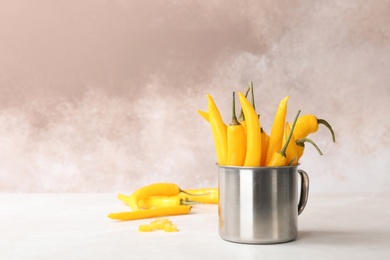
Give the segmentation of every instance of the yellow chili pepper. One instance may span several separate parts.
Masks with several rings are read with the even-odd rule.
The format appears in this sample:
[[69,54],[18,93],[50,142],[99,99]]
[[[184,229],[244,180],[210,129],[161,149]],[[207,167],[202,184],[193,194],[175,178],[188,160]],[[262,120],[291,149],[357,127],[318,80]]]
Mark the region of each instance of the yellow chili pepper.
[[268,146],[267,150],[266,161],[266,166],[270,163],[272,156],[280,150],[282,146],[282,142],[284,131],[286,114],[287,110],[287,105],[289,97],[289,96],[284,97],[279,104],[273,123]]
[[297,150],[297,160],[300,161],[298,160],[302,157],[305,147],[305,142],[307,142],[313,145],[316,149],[320,155],[323,155],[322,151],[320,149],[311,139],[307,138],[303,138],[296,140]]
[[241,92],[239,92],[239,98],[241,105],[246,120],[247,132],[246,158],[245,159],[244,166],[260,166],[261,152],[261,141],[260,126],[260,122],[257,114],[254,108]]
[[207,121],[208,123],[209,121],[209,116],[207,112],[200,110],[198,110],[198,112],[201,116],[201,117]]
[[327,127],[330,131],[332,135],[333,142],[337,141],[335,140],[335,134],[330,124],[325,120],[316,118],[316,116],[309,114],[300,117],[297,122],[294,132],[294,136],[298,139],[304,138],[308,136],[309,134],[317,132],[320,124],[322,124]]
[[192,205],[197,204],[197,202],[189,200],[185,198],[182,198],[178,196],[153,196],[142,199],[138,203],[138,205],[140,209],[158,208],[174,206],[183,205]]
[[201,189],[187,189],[183,191],[186,193],[180,193],[179,196],[180,197],[184,199],[187,199],[191,201],[194,201],[206,204],[218,204],[219,196],[219,192],[218,188],[205,188]]
[[156,184],[151,184],[143,187],[137,190],[130,195],[132,196],[125,196],[121,194],[118,194],[118,198],[125,202],[126,204],[130,206],[133,211],[136,211],[140,209],[138,205],[139,201],[140,201],[152,196],[175,196],[179,195],[182,191],[179,187],[178,185],[171,183],[154,183]]
[[[272,156],[270,161],[268,162],[266,166],[284,166],[291,162],[287,162],[286,153],[287,148],[290,142],[296,122],[301,111],[299,110],[296,116],[290,132],[287,139],[284,144],[281,150],[273,153],[273,156]],[[296,160],[296,159],[297,158],[293,159]]]
[[176,196],[168,196],[170,197],[162,196],[152,196],[140,200],[138,203],[139,208],[142,209],[159,208],[173,206],[181,205],[180,198]]
[[191,206],[183,205],[179,205],[181,206],[176,206],[160,208],[156,208],[143,210],[140,210],[128,212],[111,213],[107,216],[110,218],[124,221],[129,220],[133,220],[149,218],[157,217],[161,216],[165,216],[180,215],[187,214],[191,211]]
[[208,95],[208,109],[209,119],[212,131],[217,157],[217,161],[219,165],[226,165],[227,159],[227,125],[223,121],[219,111],[211,95]]
[[[243,127],[246,134],[246,128],[245,115],[244,115],[242,107],[241,106],[240,113],[238,120]],[[250,87],[248,87],[245,94],[245,96],[246,98],[250,90]]]
[[[297,165],[298,161],[298,149],[295,140],[293,132],[292,135],[289,141],[286,151],[286,160],[287,164],[293,165]],[[287,142],[287,139],[290,134],[291,130],[290,126],[287,121],[286,124],[286,129],[284,134],[283,143]]]
[[[264,131],[262,127],[260,127],[261,143],[261,151],[260,166],[264,166],[265,164],[265,162],[268,144],[269,142],[269,138],[268,134]],[[251,81],[249,84],[249,88],[248,88],[251,92],[251,103],[255,111],[256,111],[254,96],[253,84]],[[259,120],[260,122],[260,115],[258,115]],[[247,97],[247,96],[248,95],[244,96]]]
[[243,166],[245,161],[246,149],[246,134],[244,129],[242,125],[238,121],[236,117],[235,106],[235,92],[233,92],[232,118],[231,122],[227,128],[227,149],[228,147],[227,160],[226,165],[233,166]]
[[264,131],[262,127],[261,128],[260,130],[261,134],[261,155],[260,166],[265,166],[267,150],[268,145],[269,141],[269,135]]

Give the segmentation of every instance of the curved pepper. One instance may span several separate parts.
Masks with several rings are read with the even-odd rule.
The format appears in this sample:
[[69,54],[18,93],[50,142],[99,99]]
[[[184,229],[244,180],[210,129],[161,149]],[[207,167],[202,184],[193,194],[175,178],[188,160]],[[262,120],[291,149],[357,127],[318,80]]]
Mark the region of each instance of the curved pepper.
[[214,141],[215,148],[217,156],[217,161],[219,165],[226,165],[227,157],[227,125],[223,121],[219,111],[211,95],[207,95],[208,101],[208,113]]
[[239,98],[244,115],[246,120],[247,132],[246,158],[245,159],[244,166],[260,166],[261,152],[261,141],[260,126],[260,122],[257,114],[254,108],[241,92],[239,92]]
[[285,122],[287,107],[289,96],[284,97],[279,104],[273,123],[268,146],[267,150],[266,161],[266,166],[270,163],[272,156],[280,150],[282,146],[283,135],[284,133]]
[[307,114],[300,117],[297,122],[294,132],[294,136],[298,139],[304,138],[308,136],[309,134],[317,132],[320,124],[322,124],[330,130],[332,137],[334,143],[336,141],[335,134],[331,126],[327,121],[323,119],[319,119],[315,116],[311,114]]
[[133,211],[137,211],[140,209],[138,203],[142,200],[152,196],[175,196],[179,195],[182,191],[176,184],[170,183],[155,183],[143,187],[138,189],[129,196],[125,196],[121,194],[118,194],[118,198],[125,202]]
[[186,193],[180,193],[179,196],[183,199],[188,199],[188,200],[202,203],[207,204],[218,204],[219,198],[219,189],[217,188],[203,188],[201,189],[185,189],[184,192]]
[[235,106],[235,92],[233,92],[232,116],[232,120],[227,129],[227,150],[228,148],[227,157],[227,161],[226,165],[233,166],[240,166],[244,165],[246,152],[246,134],[244,128],[238,121],[236,117]]
[[[286,153],[287,148],[290,142],[291,138],[293,134],[293,131],[299,115],[301,111],[299,110],[296,116],[290,132],[287,139],[284,144],[281,150],[273,153],[273,154],[270,161],[268,162],[266,166],[286,166],[284,165],[289,164],[292,162],[287,162]],[[296,160],[296,158],[293,159]]]

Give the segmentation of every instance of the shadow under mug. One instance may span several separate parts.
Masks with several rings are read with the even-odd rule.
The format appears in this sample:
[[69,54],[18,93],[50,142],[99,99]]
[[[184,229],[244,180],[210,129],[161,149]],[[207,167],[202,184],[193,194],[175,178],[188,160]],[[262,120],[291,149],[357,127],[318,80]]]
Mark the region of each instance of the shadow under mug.
[[[309,179],[307,173],[302,170],[298,170],[298,166],[268,167],[247,167],[225,166],[219,166],[219,203],[218,207],[219,219],[219,233],[222,239],[232,242],[254,244],[265,244],[280,243],[294,240],[298,234],[298,215],[304,210],[308,198],[309,186]],[[298,185],[298,173],[302,184]],[[300,186],[300,193],[298,202],[298,186]]]

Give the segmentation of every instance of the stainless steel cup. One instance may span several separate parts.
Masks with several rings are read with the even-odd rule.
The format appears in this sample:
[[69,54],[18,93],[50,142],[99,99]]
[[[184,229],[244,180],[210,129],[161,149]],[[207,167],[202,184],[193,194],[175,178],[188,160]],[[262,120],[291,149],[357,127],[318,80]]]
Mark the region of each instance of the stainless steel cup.
[[[233,242],[255,244],[266,244],[287,242],[296,239],[298,232],[298,216],[303,210],[308,199],[309,183],[308,175],[302,170],[298,170],[298,166],[270,167],[247,167],[219,166],[219,233],[222,239]],[[298,184],[298,172],[300,175],[301,185]],[[300,188],[299,203],[298,200],[298,186]]]

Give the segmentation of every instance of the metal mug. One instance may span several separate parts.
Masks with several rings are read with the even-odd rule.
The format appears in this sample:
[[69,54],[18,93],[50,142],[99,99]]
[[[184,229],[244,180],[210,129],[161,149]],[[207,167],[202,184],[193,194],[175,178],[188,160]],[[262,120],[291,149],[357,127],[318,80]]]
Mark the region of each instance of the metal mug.
[[[219,166],[219,203],[218,207],[219,219],[219,233],[222,239],[233,242],[253,244],[263,244],[280,243],[294,240],[298,234],[298,215],[302,212],[306,205],[308,197],[309,185],[309,179],[307,173],[302,170],[298,170],[298,166],[268,167],[249,167]],[[298,172],[300,176],[301,184],[298,184]],[[298,185],[300,188],[299,202],[298,199]]]

